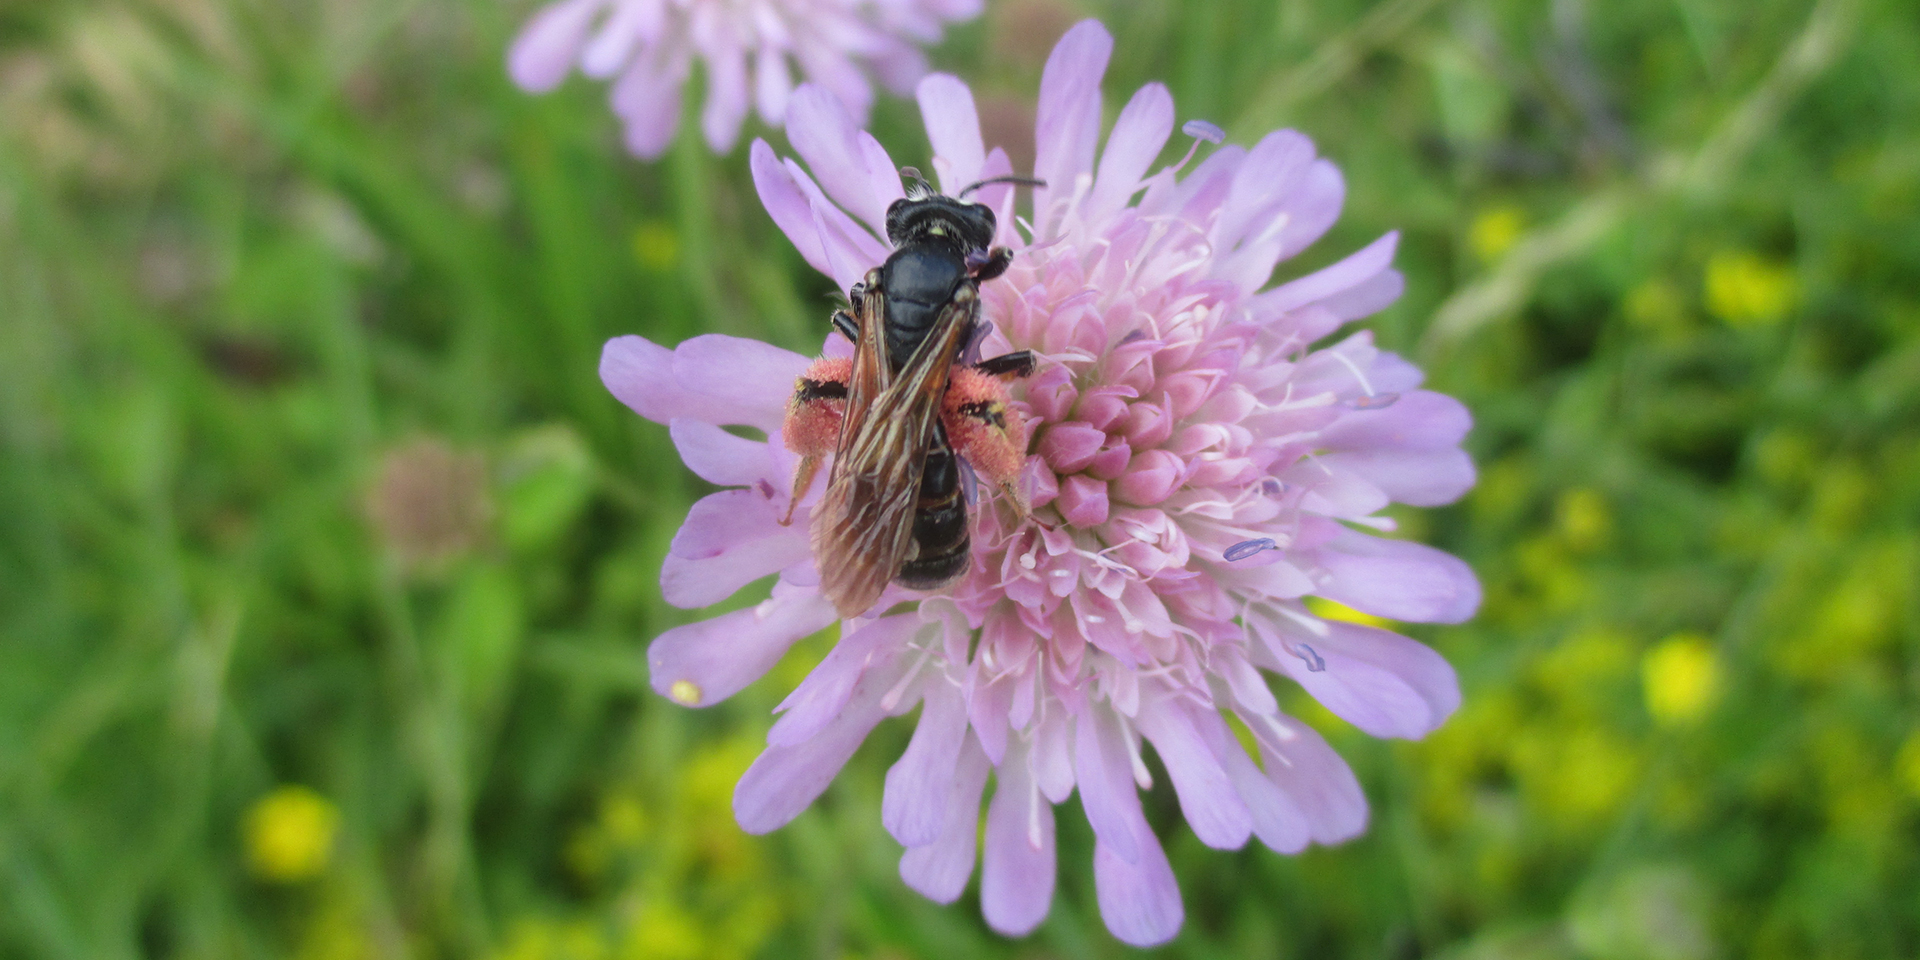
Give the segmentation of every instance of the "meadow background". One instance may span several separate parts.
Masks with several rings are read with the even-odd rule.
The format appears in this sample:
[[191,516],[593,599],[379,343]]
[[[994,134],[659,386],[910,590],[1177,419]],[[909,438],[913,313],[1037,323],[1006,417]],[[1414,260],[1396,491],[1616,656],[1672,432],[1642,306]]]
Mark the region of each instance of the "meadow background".
[[[0,0],[0,957],[490,959],[1123,957],[1093,906],[1090,833],[1072,801],[1061,812],[1061,886],[1047,925],[1018,943],[987,932],[972,896],[943,909],[904,889],[878,815],[881,781],[909,726],[885,724],[816,807],[771,837],[742,836],[727,803],[779,700],[830,641],[815,637],[746,694],[706,712],[673,707],[647,689],[643,647],[663,628],[703,615],[664,606],[655,579],[668,540],[700,488],[658,428],[615,403],[594,372],[603,340],[634,331],[666,344],[712,330],[816,349],[832,292],[778,233],[752,194],[743,147],[717,159],[688,134],[654,165],[624,156],[598,84],[529,98],[504,79],[503,51],[532,0]],[[1375,812],[1364,839],[1296,857],[1203,849],[1163,786],[1147,799],[1187,896],[1188,923],[1164,956],[1187,958],[1882,958],[1920,955],[1920,30],[1912,5],[1894,0],[1032,0],[998,0],[932,54],[976,87],[994,139],[1019,144],[1051,40],[1079,15],[1103,15],[1117,36],[1108,111],[1148,79],[1170,83],[1182,118],[1210,118],[1244,144],[1279,124],[1306,130],[1348,176],[1348,210],[1331,235],[1280,273],[1295,276],[1397,227],[1407,296],[1368,325],[1474,410],[1481,484],[1457,507],[1399,513],[1409,533],[1467,557],[1487,585],[1482,614],[1461,627],[1416,629],[1459,668],[1466,706],[1424,743],[1376,742],[1292,697],[1359,771]],[[903,163],[926,153],[912,104],[883,98],[873,128]]]

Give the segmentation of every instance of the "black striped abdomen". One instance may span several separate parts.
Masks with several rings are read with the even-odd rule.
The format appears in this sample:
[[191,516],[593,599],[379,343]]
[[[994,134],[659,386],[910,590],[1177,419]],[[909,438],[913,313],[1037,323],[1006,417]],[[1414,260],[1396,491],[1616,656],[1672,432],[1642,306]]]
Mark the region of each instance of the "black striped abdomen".
[[912,533],[913,542],[895,582],[913,589],[933,589],[951,582],[966,572],[970,556],[970,537],[966,502],[961,490],[961,473],[957,456],[950,447],[943,427],[936,423],[923,470]]

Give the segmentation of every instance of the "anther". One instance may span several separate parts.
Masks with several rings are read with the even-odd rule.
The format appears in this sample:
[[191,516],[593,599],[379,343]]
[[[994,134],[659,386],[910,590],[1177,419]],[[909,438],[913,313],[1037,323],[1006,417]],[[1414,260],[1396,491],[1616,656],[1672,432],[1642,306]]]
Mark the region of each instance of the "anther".
[[1269,549],[1279,549],[1273,538],[1258,538],[1237,543],[1227,548],[1223,554],[1224,559],[1230,562],[1242,560]]
[[1185,135],[1214,144],[1222,143],[1225,138],[1225,133],[1221,127],[1208,121],[1200,119],[1186,121],[1181,130]]
[[1400,394],[1395,392],[1385,392],[1351,399],[1345,403],[1350,408],[1358,410],[1370,410],[1383,409],[1390,406],[1400,398]]
[[1291,652],[1297,657],[1305,662],[1310,672],[1324,672],[1326,668],[1323,658],[1310,646],[1306,644],[1297,644]]

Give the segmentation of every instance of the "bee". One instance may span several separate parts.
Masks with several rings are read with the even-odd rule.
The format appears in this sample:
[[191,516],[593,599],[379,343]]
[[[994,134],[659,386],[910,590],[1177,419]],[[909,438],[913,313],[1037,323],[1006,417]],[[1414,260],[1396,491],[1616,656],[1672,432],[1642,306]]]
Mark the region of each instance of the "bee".
[[961,360],[985,329],[979,319],[979,285],[1004,273],[1014,257],[1010,249],[991,246],[997,219],[989,206],[964,199],[974,190],[993,182],[1037,183],[1013,176],[975,183],[953,198],[938,193],[908,167],[908,193],[888,207],[886,227],[894,252],[848,292],[848,309],[834,312],[831,325],[855,344],[853,358],[819,358],[797,380],[783,429],[784,442],[799,458],[787,518],[810,487],[825,455],[834,455],[825,494],[812,513],[810,533],[824,593],[843,617],[856,617],[872,608],[890,581],[915,589],[937,589],[962,576],[970,562],[970,534],[961,463],[1001,487],[1022,517],[1029,507],[1014,481],[1025,462],[1028,428],[1009,407],[1008,383],[1032,374],[1036,356],[1023,350],[976,362]]

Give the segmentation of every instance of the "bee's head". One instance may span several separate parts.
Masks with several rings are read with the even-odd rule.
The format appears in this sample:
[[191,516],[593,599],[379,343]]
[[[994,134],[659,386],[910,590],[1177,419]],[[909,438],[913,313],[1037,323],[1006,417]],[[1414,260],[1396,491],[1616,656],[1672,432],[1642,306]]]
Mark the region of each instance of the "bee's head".
[[[993,211],[984,204],[969,202],[924,190],[910,188],[907,197],[893,202],[887,211],[887,236],[896,247],[918,242],[944,242],[964,252],[987,249],[992,242],[998,224]],[[915,186],[925,188],[922,181]]]

